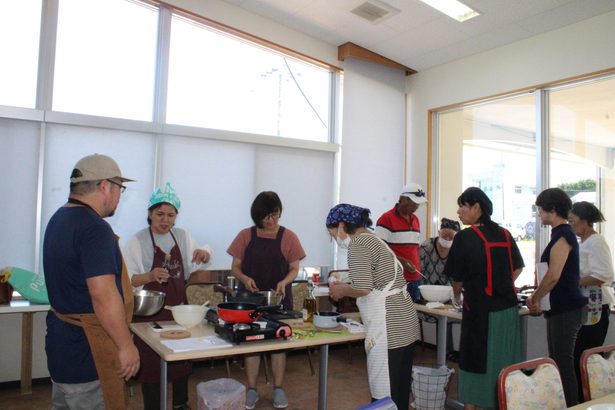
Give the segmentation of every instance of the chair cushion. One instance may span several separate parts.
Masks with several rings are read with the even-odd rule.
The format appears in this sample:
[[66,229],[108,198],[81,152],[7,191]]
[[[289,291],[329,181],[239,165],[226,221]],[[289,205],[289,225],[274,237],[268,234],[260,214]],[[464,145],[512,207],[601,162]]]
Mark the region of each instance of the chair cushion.
[[587,362],[587,371],[590,391],[592,400],[615,392],[615,354],[611,353],[606,358],[601,356],[600,354],[593,354],[588,357]]
[[540,364],[530,377],[519,370],[512,371],[506,378],[505,383],[507,409],[566,409],[566,404],[561,379],[558,370],[553,366],[549,364]]
[[186,286],[186,293],[187,299],[189,304],[202,304],[209,300],[210,302],[210,306],[217,306],[218,304],[223,302],[223,294],[219,292],[214,292],[214,286],[218,283],[210,283],[206,284],[200,283],[193,283]]

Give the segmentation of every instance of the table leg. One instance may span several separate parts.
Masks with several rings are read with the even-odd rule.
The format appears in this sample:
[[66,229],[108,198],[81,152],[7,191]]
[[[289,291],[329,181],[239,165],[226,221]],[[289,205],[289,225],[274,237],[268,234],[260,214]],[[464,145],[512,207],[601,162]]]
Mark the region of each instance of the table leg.
[[167,410],[167,362],[161,357],[160,390],[160,410]]
[[22,312],[22,338],[21,361],[21,379],[20,383],[21,387],[21,395],[32,394],[32,350],[33,328],[33,312]]
[[328,357],[329,345],[325,344],[320,346],[320,358],[319,381],[318,406],[318,410],[326,410],[327,404],[327,387],[328,365]]
[[437,339],[436,343],[437,347],[437,366],[446,366],[446,355],[447,333],[447,326],[448,318],[442,315],[437,317]]

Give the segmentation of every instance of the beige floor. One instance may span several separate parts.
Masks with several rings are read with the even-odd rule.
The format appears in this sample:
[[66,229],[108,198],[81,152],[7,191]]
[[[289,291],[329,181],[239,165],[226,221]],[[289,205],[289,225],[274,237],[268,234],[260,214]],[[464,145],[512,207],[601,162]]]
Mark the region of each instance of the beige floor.
[[[334,410],[353,410],[370,402],[364,353],[362,344],[356,343],[352,345],[350,358],[347,345],[334,346],[330,347],[328,408]],[[313,351],[312,358],[317,375],[311,376],[306,351],[300,350],[289,353],[285,383],[285,389],[289,399],[289,410],[309,410],[317,408],[318,381],[318,350]],[[21,396],[18,383],[8,383],[0,384],[0,410],[28,410],[49,409],[51,389],[49,380],[34,380],[33,394]],[[190,378],[189,395],[189,404],[193,410],[197,410],[196,383],[227,376],[224,361],[215,361],[213,369],[210,362],[195,362],[194,371]],[[261,366],[259,385],[260,400],[256,407],[258,409],[272,409],[272,385],[266,383],[264,372]],[[422,348],[418,345],[414,359],[416,364],[433,366],[435,362],[435,351],[432,347]],[[245,382],[240,360],[231,364],[231,377],[240,381]],[[134,388],[134,395],[131,399],[131,408],[142,409],[142,398],[140,389],[137,384]],[[456,378],[453,376],[449,391],[449,397],[456,397]]]

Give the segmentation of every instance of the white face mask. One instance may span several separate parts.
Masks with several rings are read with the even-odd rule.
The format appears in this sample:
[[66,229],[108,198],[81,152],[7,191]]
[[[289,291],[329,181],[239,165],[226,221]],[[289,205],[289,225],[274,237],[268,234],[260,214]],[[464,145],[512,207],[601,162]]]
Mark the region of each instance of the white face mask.
[[441,246],[448,249],[449,247],[450,249],[454,241],[450,240],[444,240],[443,238],[439,237],[438,236],[438,241]]
[[339,233],[340,229],[338,226],[338,234],[335,238],[335,240],[338,246],[339,247],[343,249],[348,249],[351,240],[350,236],[347,235],[345,239],[341,239],[339,236]]

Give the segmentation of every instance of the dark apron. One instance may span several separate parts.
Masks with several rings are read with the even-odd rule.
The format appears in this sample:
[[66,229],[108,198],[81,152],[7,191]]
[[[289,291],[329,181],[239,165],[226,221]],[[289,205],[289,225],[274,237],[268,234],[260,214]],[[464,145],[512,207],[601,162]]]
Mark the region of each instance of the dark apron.
[[[460,368],[465,371],[476,373],[486,373],[489,323],[489,314],[491,310],[491,299],[493,295],[494,282],[493,278],[494,272],[491,252],[493,248],[503,248],[507,249],[510,268],[510,280],[512,280],[513,266],[511,245],[509,233],[504,229],[505,241],[501,242],[492,242],[488,241],[481,230],[475,226],[471,226],[472,230],[476,233],[483,242],[486,256],[487,272],[486,285],[483,289],[477,288],[464,288],[464,298],[460,344]],[[505,279],[506,272],[495,271],[496,281]]]
[[[251,240],[246,248],[242,262],[242,272],[254,280],[258,288],[262,291],[275,290],[278,283],[285,278],[289,271],[289,264],[283,256],[281,248],[281,241],[285,228],[280,226],[275,239],[262,238],[258,237],[256,227],[251,227]],[[286,294],[283,303],[284,309],[288,310],[292,310],[293,305],[292,292],[292,285],[288,284],[285,289]],[[239,286],[240,291],[246,290],[241,282]]]
[[[146,284],[143,288],[147,290],[160,291],[166,293],[165,305],[173,306],[187,303],[185,287],[183,260],[181,252],[174,235],[170,232],[175,244],[169,253],[170,257],[156,245],[151,229],[149,229],[154,255],[151,270],[157,267],[165,267],[171,276],[165,284],[161,284],[156,281]],[[148,345],[135,335],[135,344],[140,352],[141,368],[136,377],[137,381],[148,383],[160,383],[160,356],[151,349]],[[168,381],[172,381],[190,374],[192,370],[192,363],[188,361],[174,361],[167,363]],[[133,322],[170,321],[174,320],[171,311],[163,308],[160,312],[153,316],[143,317],[135,317]]]

